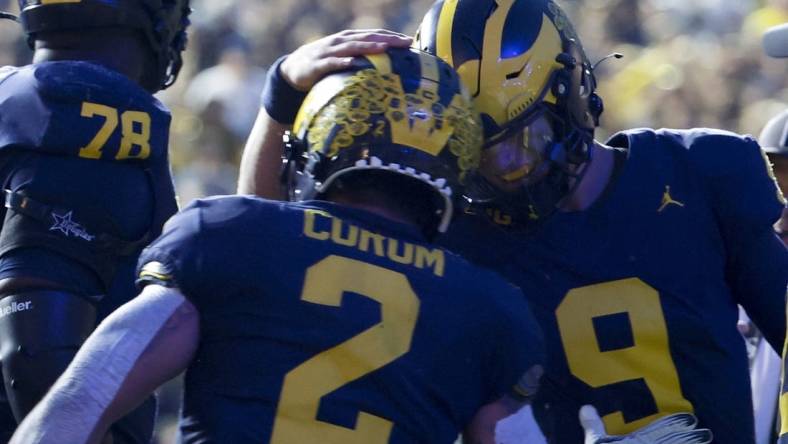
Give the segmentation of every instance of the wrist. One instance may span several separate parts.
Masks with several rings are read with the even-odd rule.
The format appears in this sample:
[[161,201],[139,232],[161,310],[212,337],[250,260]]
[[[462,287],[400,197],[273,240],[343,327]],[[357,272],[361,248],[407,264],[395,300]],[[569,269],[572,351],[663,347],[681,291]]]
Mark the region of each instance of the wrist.
[[309,88],[303,89],[299,87],[297,83],[288,75],[288,66],[291,61],[291,57],[286,54],[278,65],[278,74],[282,80],[283,80],[294,90],[308,94]]
[[270,68],[266,77],[266,82],[261,99],[261,105],[266,111],[269,116],[281,124],[290,125],[294,122],[297,114],[308,92],[301,91],[294,87],[285,77],[282,73],[281,66],[286,60],[288,56],[283,56],[276,61]]

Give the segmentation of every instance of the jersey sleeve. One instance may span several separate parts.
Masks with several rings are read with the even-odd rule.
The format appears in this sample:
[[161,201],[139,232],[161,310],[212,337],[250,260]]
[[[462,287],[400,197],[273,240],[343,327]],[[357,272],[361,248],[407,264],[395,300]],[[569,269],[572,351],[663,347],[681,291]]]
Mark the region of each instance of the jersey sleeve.
[[166,159],[171,116],[168,110],[155,97],[121,74],[88,62],[63,61],[41,63],[10,71],[0,72],[0,125],[0,149],[7,147],[23,147],[37,152],[116,162],[129,162],[148,165]]
[[492,381],[490,402],[507,394],[524,401],[530,400],[538,390],[546,358],[542,332],[522,292],[516,287],[498,279],[496,283],[485,288],[495,311],[490,317],[494,334],[488,366],[489,381]]
[[259,272],[254,265],[262,258],[274,262],[275,253],[262,248],[278,242],[278,231],[270,230],[270,235],[261,236],[254,231],[264,221],[276,226],[278,220],[267,205],[261,204],[258,199],[240,196],[220,196],[196,200],[166,223],[161,236],[142,252],[138,265],[137,281],[139,286],[151,283],[178,288],[200,310],[208,310],[247,290],[243,285],[251,274]]
[[0,73],[0,114],[3,118],[0,122],[0,148],[11,146],[40,146],[46,130],[51,113],[37,91],[34,86],[35,82],[30,69],[10,68],[5,67]]
[[785,333],[785,312],[784,308],[788,278],[788,251],[774,233],[773,225],[780,216],[786,202],[777,185],[775,177],[765,153],[753,138],[715,132],[698,134],[688,145],[698,168],[706,182],[715,214],[724,242],[727,258],[726,276],[737,302],[742,305],[776,350],[781,350]]
[[137,269],[137,283],[139,287],[154,284],[180,289],[186,295],[194,295],[200,287],[204,261],[203,252],[199,247],[201,240],[201,225],[202,211],[199,200],[171,218],[165,225],[161,236],[145,249],[140,256]]
[[734,225],[743,230],[749,231],[768,228],[779,218],[786,201],[778,186],[768,158],[753,137],[736,135],[732,133],[708,130],[695,132],[687,138],[690,155],[698,170],[708,185],[715,209],[723,225]]

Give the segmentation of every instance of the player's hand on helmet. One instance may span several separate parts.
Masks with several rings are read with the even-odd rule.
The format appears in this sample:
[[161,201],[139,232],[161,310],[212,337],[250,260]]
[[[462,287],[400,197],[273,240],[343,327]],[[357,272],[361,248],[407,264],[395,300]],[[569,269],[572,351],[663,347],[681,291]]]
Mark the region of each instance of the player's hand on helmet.
[[585,431],[585,444],[603,444],[607,443],[626,444],[706,444],[712,442],[712,432],[707,429],[697,429],[697,418],[689,413],[678,413],[663,417],[627,435],[608,435],[602,421],[594,407],[590,405],[586,405],[581,408],[579,413],[580,421]]
[[347,30],[339,32],[301,46],[286,58],[281,65],[281,73],[284,79],[293,87],[302,91],[307,91],[320,79],[328,73],[346,68],[350,65],[354,57],[380,53],[391,47],[409,47],[412,41],[411,37],[396,32],[380,29],[372,30]]

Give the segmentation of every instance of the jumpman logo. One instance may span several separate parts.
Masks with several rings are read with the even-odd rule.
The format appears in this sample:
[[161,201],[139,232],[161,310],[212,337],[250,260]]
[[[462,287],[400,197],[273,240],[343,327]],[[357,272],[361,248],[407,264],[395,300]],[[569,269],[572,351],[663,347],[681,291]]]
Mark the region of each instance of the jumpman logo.
[[684,203],[674,200],[670,194],[670,186],[666,186],[665,191],[663,195],[661,205],[658,210],[658,212],[662,212],[667,206],[672,204],[677,205],[681,207],[685,207]]

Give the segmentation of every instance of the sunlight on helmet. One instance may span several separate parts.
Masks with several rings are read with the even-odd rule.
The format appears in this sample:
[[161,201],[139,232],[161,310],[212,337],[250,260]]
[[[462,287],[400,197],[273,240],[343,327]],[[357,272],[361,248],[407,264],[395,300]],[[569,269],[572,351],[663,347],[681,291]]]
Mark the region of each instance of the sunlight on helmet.
[[414,45],[449,62],[457,71],[468,88],[484,125],[485,145],[480,171],[482,179],[469,198],[479,204],[507,206],[514,218],[529,220],[541,219],[552,214],[577,183],[585,170],[582,165],[589,160],[589,149],[604,108],[602,99],[597,95],[593,68],[567,15],[554,0],[510,0],[498,2],[481,2],[473,0],[438,0],[421,22]]

